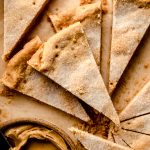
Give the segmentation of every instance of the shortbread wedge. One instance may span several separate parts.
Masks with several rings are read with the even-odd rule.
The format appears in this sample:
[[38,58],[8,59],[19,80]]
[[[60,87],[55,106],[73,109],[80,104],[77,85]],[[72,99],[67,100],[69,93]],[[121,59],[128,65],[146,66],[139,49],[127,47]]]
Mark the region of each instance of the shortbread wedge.
[[87,133],[89,132],[82,131],[78,129],[72,127],[71,129],[70,127],[70,131],[73,132],[74,135],[77,139],[82,145],[86,150],[132,150],[129,148],[127,148],[118,144],[116,144],[100,137]]
[[109,118],[115,123],[119,126],[119,119],[105,86],[95,61],[91,50],[81,24],[79,22],[72,25],[56,34],[47,41],[43,45],[33,56],[28,62],[28,64],[48,77],[66,89],[92,107]]
[[117,87],[112,96],[112,100],[116,110],[117,110],[118,113],[122,113],[121,112],[130,102],[134,97],[144,86],[150,79],[150,28],[149,28],[143,38],[134,55],[128,65],[128,66],[122,76],[120,82],[119,82]]
[[121,127],[120,128],[114,127],[110,130],[110,135],[109,139],[113,139],[116,143],[129,147],[133,149],[142,150],[149,150],[150,146],[150,103],[150,80],[143,88],[128,105],[121,113],[119,116],[120,118],[121,123]]
[[11,54],[16,46],[20,41],[24,35],[28,30],[31,26],[32,23],[34,23],[35,19],[40,13],[48,2],[48,0],[26,0],[5,0],[4,3],[4,25],[5,23],[4,30],[4,54],[3,56],[4,60],[8,60]]
[[149,108],[150,104],[150,80],[143,88],[135,97],[127,106],[123,112],[122,110],[122,114],[121,112],[120,117],[121,121],[130,119],[131,118],[135,118],[133,117],[139,116],[150,113],[150,106]]
[[24,94],[34,98],[40,101],[56,108],[83,120],[85,121],[89,121],[90,119],[81,105],[76,97],[71,94],[61,87],[35,70],[27,64],[27,62],[42,44],[39,38],[35,36],[35,38],[26,44],[23,49],[14,56],[9,62],[6,68],[6,70],[4,74],[2,79],[2,83],[10,88],[20,92]]
[[112,37],[111,49],[110,68],[110,76],[109,87],[110,93],[112,93],[116,86],[128,63],[144,35],[149,26],[150,22],[150,1],[148,0],[114,0],[113,9],[113,16]]
[[96,2],[98,3],[83,5],[85,6],[80,6],[74,9],[68,10],[67,10],[64,12],[56,14],[50,14],[49,16],[55,29],[57,32],[65,28],[74,23],[79,22],[83,25],[83,28],[87,37],[88,41],[93,53],[94,57],[99,68],[100,70],[100,59],[101,35],[101,12],[102,14],[101,7],[101,2]]

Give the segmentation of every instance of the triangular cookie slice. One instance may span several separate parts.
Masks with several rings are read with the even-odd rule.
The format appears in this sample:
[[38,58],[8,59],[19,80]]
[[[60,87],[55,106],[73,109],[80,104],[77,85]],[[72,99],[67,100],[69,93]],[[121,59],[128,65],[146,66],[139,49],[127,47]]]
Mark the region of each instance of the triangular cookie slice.
[[99,68],[100,70],[100,56],[101,38],[101,12],[102,14],[101,7],[101,2],[99,1],[98,3],[83,5],[85,6],[80,6],[74,9],[68,10],[67,10],[64,12],[56,14],[50,14],[49,16],[52,22],[54,27],[57,32],[67,27],[72,24],[77,22],[81,22],[82,25],[84,30],[87,37],[87,39],[92,50],[94,57]]
[[92,107],[112,120],[114,123],[119,124],[118,116],[114,108],[99,71],[89,46],[81,24],[80,23],[76,23],[72,25],[56,34],[43,44],[43,46],[36,52],[28,63],[34,68],[42,73],[63,87]]
[[125,146],[134,150],[149,150],[150,146],[150,136],[145,134],[142,134],[137,132],[126,130],[120,129],[118,132],[114,133],[113,132],[113,136],[115,143]]
[[130,147],[134,149],[138,149],[147,150],[150,146],[150,107],[149,109],[150,103],[150,80],[144,87],[135,97],[129,104],[122,112],[119,116],[121,121],[121,125],[120,128],[112,126],[110,132],[114,137],[114,142],[124,145],[125,144]]
[[75,136],[84,147],[85,149],[90,150],[130,150],[130,148],[125,147],[114,143],[99,137],[88,133],[75,128],[71,128],[70,130],[74,133]]
[[149,113],[150,113],[150,80],[143,88],[135,97],[122,112],[119,117],[120,117],[121,121],[131,119],[129,118],[133,118],[137,116],[143,115]]
[[4,3],[4,25],[5,23],[4,32],[4,54],[3,56],[5,60],[9,59],[9,56],[12,52],[18,43],[27,31],[32,23],[33,23],[35,19],[39,14],[44,7],[48,1],[49,0],[23,0],[25,1],[19,0],[15,0],[11,1],[9,0],[5,0]]
[[145,134],[150,135],[150,113],[148,114],[147,114],[137,117],[130,119],[121,123],[121,127],[124,129],[133,131],[138,132]]
[[126,1],[120,0],[114,0],[113,13],[113,17],[112,38],[111,49],[110,70],[110,79],[109,85],[110,93],[112,93],[116,86],[129,61],[144,35],[150,23],[150,5],[149,1],[135,0]]
[[114,92],[112,98],[113,103],[117,112],[120,113],[125,109],[128,104],[132,101],[139,91],[143,88],[146,83],[150,81],[150,28],[148,28],[148,29],[136,51],[134,56],[132,58],[128,65],[128,66],[122,76],[120,81],[119,82],[118,87]]
[[144,87],[135,97],[129,104],[125,109],[119,116],[121,121],[122,121],[121,126],[124,130],[125,129],[133,131],[138,132],[145,134],[150,135],[150,106],[150,80]]
[[35,36],[35,38],[26,44],[23,49],[14,56],[9,62],[6,68],[6,70],[2,79],[3,84],[7,86],[12,89],[16,90],[24,94],[32,97],[40,101],[52,106],[79,118],[85,121],[89,121],[90,119],[81,105],[76,97],[46,77],[35,70],[27,64],[27,62],[42,44],[39,38]]

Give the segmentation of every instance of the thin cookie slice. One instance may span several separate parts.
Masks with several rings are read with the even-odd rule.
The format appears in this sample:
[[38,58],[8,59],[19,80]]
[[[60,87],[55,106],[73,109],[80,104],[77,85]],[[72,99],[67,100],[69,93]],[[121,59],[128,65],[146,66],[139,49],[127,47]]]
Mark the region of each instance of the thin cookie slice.
[[[150,80],[144,87],[135,97],[129,104],[121,113],[119,116],[121,121],[121,126],[118,130],[118,127],[112,127],[110,131],[110,134],[113,136],[114,142],[119,143],[117,144],[125,145],[134,149],[145,150],[149,150],[150,146],[150,106]],[[110,138],[111,140],[112,138],[112,137]]]
[[92,107],[101,113],[102,113],[119,126],[119,121],[118,116],[114,108],[111,100],[105,86],[102,78],[100,74],[87,40],[81,24],[79,22],[72,25],[56,34],[47,41],[43,45],[33,56],[29,61],[28,64],[48,77],[66,89]]
[[101,34],[101,60],[100,64],[101,63],[100,67],[101,71],[101,74],[103,78],[105,84],[109,92],[109,74],[110,60],[111,44],[112,28],[112,18],[113,14],[112,9],[112,0],[102,0],[102,19],[101,28],[102,26],[101,31],[102,31]]
[[118,82],[128,63],[136,49],[144,35],[149,26],[150,22],[150,1],[134,0],[114,0],[113,12],[113,16],[112,37],[111,49],[110,70],[110,78],[109,87],[110,93],[112,93],[116,86]]
[[94,57],[99,68],[100,70],[100,56],[101,38],[101,12],[102,14],[101,7],[101,2],[98,2],[98,3],[83,5],[85,6],[80,6],[74,9],[68,10],[67,10],[64,12],[57,14],[50,14],[49,16],[52,22],[54,27],[57,32],[67,27],[72,24],[76,23],[77,22],[81,22],[82,25],[88,40],[90,46],[92,50]]
[[14,49],[26,32],[27,32],[31,25],[35,20],[35,19],[40,13],[48,2],[48,0],[23,0],[25,1],[17,0],[9,1],[11,0],[5,0],[4,3],[4,25],[5,23],[4,32],[4,54],[3,56],[4,60],[8,60],[10,56]]
[[70,129],[72,133],[73,132],[75,136],[82,145],[86,150],[132,150],[129,148],[127,148],[118,144],[116,144],[112,142],[111,142],[108,140],[102,138],[88,133],[75,128],[72,128]]
[[144,86],[150,79],[150,28],[149,28],[143,38],[134,55],[128,65],[128,66],[123,74],[120,81],[119,82],[117,87],[112,96],[112,100],[116,110],[117,110],[118,113],[122,113],[121,112],[130,102],[135,96]]
[[14,56],[9,62],[6,68],[6,70],[4,74],[2,79],[2,83],[10,88],[20,92],[24,94],[34,98],[42,102],[59,109],[78,118],[85,121],[89,121],[90,119],[83,108],[79,102],[77,98],[58,85],[35,70],[27,64],[27,62],[42,44],[39,38],[35,36],[35,38],[26,44],[23,49]]
[[121,144],[119,145],[126,146],[128,148],[130,148],[134,150],[149,150],[150,146],[150,136],[148,135],[133,131],[122,129],[121,129],[117,131],[112,133],[113,137],[113,141],[114,140],[116,144]]
[[137,116],[141,116],[141,115],[150,113],[150,80],[143,88],[135,97],[127,106],[121,113],[120,116],[121,121],[131,119],[129,118],[133,118]]

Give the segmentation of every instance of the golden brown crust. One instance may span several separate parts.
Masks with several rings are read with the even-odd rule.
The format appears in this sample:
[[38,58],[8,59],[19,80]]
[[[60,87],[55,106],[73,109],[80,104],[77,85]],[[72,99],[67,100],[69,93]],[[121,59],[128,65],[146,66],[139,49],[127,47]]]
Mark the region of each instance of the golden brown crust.
[[83,6],[81,6],[77,8],[70,10],[67,11],[59,14],[55,15],[50,14],[49,16],[52,21],[52,24],[54,21],[54,24],[53,24],[56,30],[57,31],[61,30],[66,27],[70,25],[79,21],[81,22],[87,18],[90,17],[95,14],[100,14],[101,7],[101,3],[99,2],[100,3],[91,4]]
[[93,1],[91,0],[80,0],[80,5],[89,4]]
[[26,44],[21,51],[16,54],[9,62],[7,65],[5,73],[2,80],[6,82],[10,85],[11,88],[16,88],[18,83],[24,78],[24,74],[27,67],[27,63],[26,63],[37,50],[42,44],[41,39],[40,41],[39,37],[35,37],[35,38]]
[[3,96],[9,98],[11,97],[11,99],[14,95],[15,94],[14,91],[9,88],[5,86],[0,82],[0,96]]

